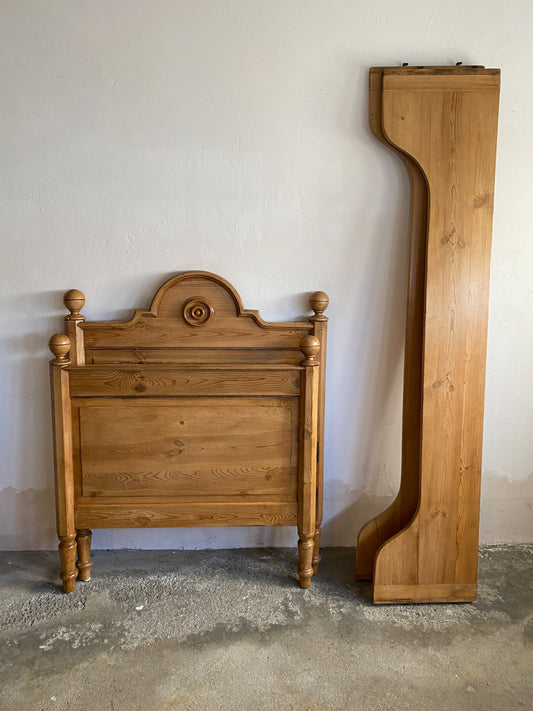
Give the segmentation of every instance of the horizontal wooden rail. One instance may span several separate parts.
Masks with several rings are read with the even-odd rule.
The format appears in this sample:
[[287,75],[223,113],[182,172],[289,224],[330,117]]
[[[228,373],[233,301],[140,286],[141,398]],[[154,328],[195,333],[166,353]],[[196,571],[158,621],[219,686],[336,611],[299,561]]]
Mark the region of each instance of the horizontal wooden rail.
[[297,366],[219,366],[215,367],[138,365],[111,366],[89,365],[72,367],[68,369],[70,377],[70,394],[74,397],[112,396],[133,397],[168,396],[215,396],[270,396],[296,396],[300,394],[300,376],[301,368]]
[[284,504],[277,503],[252,502],[232,503],[223,502],[215,503],[168,503],[137,504],[130,502],[128,506],[78,503],[75,508],[77,527],[85,528],[169,527],[214,526],[297,525],[297,502]]

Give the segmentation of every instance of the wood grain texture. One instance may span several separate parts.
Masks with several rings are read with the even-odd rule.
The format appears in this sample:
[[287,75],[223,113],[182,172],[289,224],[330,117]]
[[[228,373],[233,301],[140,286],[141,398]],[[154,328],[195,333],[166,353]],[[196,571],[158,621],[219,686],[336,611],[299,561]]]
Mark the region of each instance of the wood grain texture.
[[51,364],[50,368],[51,382],[54,441],[55,481],[56,501],[56,520],[58,536],[74,535],[75,531],[72,507],[74,499],[74,482],[73,477],[71,407],[68,386],[68,374],[63,367]]
[[86,364],[162,364],[199,365],[197,363],[218,365],[227,364],[260,364],[269,365],[274,362],[281,365],[297,365],[301,359],[301,353],[299,348],[260,348],[256,349],[242,348],[196,348],[177,347],[173,348],[143,348],[85,349]]
[[221,315],[216,311],[216,315],[209,327],[204,329],[196,329],[183,321],[183,326],[177,316],[167,317],[155,316],[149,313],[136,315],[131,322],[124,323],[120,322],[105,324],[93,322],[84,322],[83,326],[86,348],[160,348],[163,342],[167,347],[196,347],[214,348],[221,347],[222,339],[230,339],[233,348],[279,348],[284,349],[294,347],[301,340],[302,332],[309,332],[309,325],[302,327],[297,324],[288,324],[284,329],[280,326],[272,327],[260,326],[253,317],[244,315],[239,318]]
[[77,561],[76,566],[78,570],[78,580],[86,582],[90,580],[90,570],[93,564],[90,553],[92,535],[92,531],[88,529],[78,529],[76,532],[77,554]]
[[58,548],[60,557],[61,565],[60,579],[62,579],[63,591],[67,593],[71,592],[75,589],[76,579],[78,576],[78,570],[76,566],[76,554],[77,546],[75,533],[66,535],[59,535],[59,544]]
[[[300,587],[309,588],[314,571],[313,558],[316,526],[317,453],[319,376],[318,361],[316,357],[319,345],[318,338],[308,335],[306,345],[315,347],[315,352],[310,348],[304,351],[306,357],[302,363],[306,365],[302,380],[302,393],[300,401],[300,475],[298,483],[298,533],[299,565],[298,570]],[[310,344],[313,338],[315,343]]]
[[70,389],[73,397],[105,396],[110,397],[196,396],[208,396],[212,394],[234,396],[261,396],[278,395],[293,396],[299,394],[300,371],[295,367],[279,365],[266,366],[254,365],[227,364],[223,366],[209,368],[197,365],[173,367],[161,365],[112,367],[101,365],[89,365],[70,369]]
[[[67,335],[55,335],[50,344],[56,358],[51,365],[56,406],[55,433],[57,447],[56,470],[59,474],[58,514],[64,590],[73,590],[77,571],[74,563],[77,546],[79,579],[89,580],[91,528],[202,526],[297,526],[300,538],[299,583],[306,588],[318,564],[319,523],[322,516],[322,497],[323,451],[318,442],[324,431],[324,378],[327,294],[316,292],[309,299],[314,315],[307,322],[267,323],[254,311],[244,310],[238,293],[227,281],[207,272],[190,272],[171,278],[157,292],[148,311],[138,310],[128,322],[87,322],[81,314],[85,296],[76,289],[65,293]],[[325,341],[322,360],[318,335]],[[312,559],[316,539],[317,556]]]
[[488,292],[499,87],[499,71],[461,68],[446,72],[383,70],[382,129],[388,141],[415,160],[427,183],[429,199],[426,248],[423,351],[419,368],[422,377],[419,498],[416,514],[407,524],[382,543],[376,554],[374,573],[374,601],[392,602],[397,589],[397,601],[465,601],[474,599],[476,582]]
[[156,399],[141,402],[113,398],[96,404],[94,400],[79,407],[80,445],[80,488],[83,496],[166,496],[184,494],[191,496],[257,496],[273,494],[284,495],[287,500],[296,500],[296,488],[298,457],[298,398],[265,399],[217,398],[168,399],[163,405]]
[[[310,332],[312,325],[308,322],[280,323],[269,323],[262,320],[257,311],[244,309],[238,293],[227,281],[211,273],[197,271],[184,273],[170,279],[156,293],[149,310],[137,310],[128,322],[86,322],[81,325],[85,338],[85,347],[89,349],[112,349],[130,348],[145,349],[166,347],[183,348],[237,348],[298,349],[302,337]],[[213,311],[213,317],[207,326],[193,327],[185,318],[185,306],[193,297],[209,304]]]
[[74,512],[74,479],[72,445],[72,423],[68,373],[65,368],[70,362],[68,357],[71,345],[68,337],[64,334],[56,334],[50,338],[49,346],[55,358],[50,362],[54,463],[56,514],[56,525],[59,542],[59,550],[61,565],[61,577],[64,592],[72,592],[78,572],[75,565],[76,551]]
[[329,305],[329,297],[323,292],[315,292],[310,299],[310,305],[316,313],[309,319],[313,325],[313,335],[318,338],[320,349],[316,356],[320,366],[319,371],[318,394],[317,430],[317,455],[316,478],[316,511],[315,532],[313,542],[313,556],[312,560],[313,574],[317,573],[321,558],[320,553],[321,527],[323,519],[324,460],[324,446],[319,445],[325,441],[325,404],[327,333],[328,319],[324,314]]
[[297,522],[297,503],[259,502],[230,502],[226,501],[211,503],[193,501],[185,503],[175,503],[171,501],[147,502],[129,502],[126,506],[120,503],[112,504],[93,502],[88,503],[84,501],[76,504],[76,522],[81,527],[104,528],[139,528],[215,526],[295,526]]

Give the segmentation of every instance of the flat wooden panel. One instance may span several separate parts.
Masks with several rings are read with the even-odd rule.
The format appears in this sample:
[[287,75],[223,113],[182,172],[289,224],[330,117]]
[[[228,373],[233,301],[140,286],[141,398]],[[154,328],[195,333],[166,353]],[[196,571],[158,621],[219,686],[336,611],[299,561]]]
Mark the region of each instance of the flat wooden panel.
[[115,367],[91,365],[73,368],[70,372],[70,384],[72,397],[93,396],[127,396],[140,397],[165,396],[202,396],[215,394],[237,396],[258,395],[282,395],[291,396],[298,395],[300,390],[300,371],[299,367],[281,366],[244,366],[240,368],[236,365],[205,368],[180,366],[176,367],[151,365],[151,366],[125,366]]
[[247,502],[239,503],[193,503],[183,504],[167,503],[137,504],[133,502],[125,506],[78,503],[75,507],[77,525],[81,528],[131,528],[214,526],[218,527],[231,526],[278,526],[297,525],[297,502],[287,504]]
[[82,496],[150,496],[195,495],[253,497],[264,495],[283,495],[286,501],[296,501],[298,429],[298,399],[259,398],[255,399],[191,398],[176,400],[129,400],[113,399],[105,401],[92,400],[86,405],[79,405],[81,490]]
[[[147,462],[135,462],[135,466],[121,471],[108,471],[111,467],[100,467],[106,470],[98,473],[98,466],[92,461],[90,456],[85,456],[82,465],[83,497],[101,495],[105,496],[148,495],[160,493],[165,496],[174,492],[186,490],[195,495],[207,491],[218,497],[227,496],[251,497],[268,496],[272,493],[281,494],[283,500],[293,499],[290,483],[294,478],[294,472],[290,466],[271,466],[267,464],[236,464],[234,460],[228,462],[216,461],[213,467],[204,467],[193,462],[185,463],[177,469],[170,462],[159,462],[157,457]],[[189,446],[191,459],[194,446]],[[243,447],[244,454],[252,448]],[[212,442],[208,441],[205,444],[208,449]],[[121,445],[117,450],[124,451]]]

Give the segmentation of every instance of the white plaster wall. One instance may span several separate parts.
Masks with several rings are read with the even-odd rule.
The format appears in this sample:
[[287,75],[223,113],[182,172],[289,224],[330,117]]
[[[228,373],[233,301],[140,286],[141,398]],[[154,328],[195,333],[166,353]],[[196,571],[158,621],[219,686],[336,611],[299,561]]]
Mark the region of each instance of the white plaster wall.
[[[235,284],[248,308],[258,308],[267,320],[292,319],[306,311],[306,293],[324,288],[331,296],[327,408],[325,544],[352,545],[359,526],[388,503],[399,482],[402,354],[407,258],[408,183],[401,163],[372,137],[367,126],[367,67],[407,61],[416,64],[480,63],[503,68],[489,328],[482,528],[483,542],[533,541],[532,238],[533,97],[529,77],[533,5],[529,0],[363,1],[349,0],[94,0],[0,1],[0,149],[1,255],[0,546],[4,548],[49,548],[55,546],[47,339],[52,332],[62,330],[62,293],[73,286],[85,291],[87,318],[125,318],[133,307],[146,307],[155,289],[173,272],[196,268],[217,272]],[[222,547],[290,544],[296,539],[293,530],[252,528],[95,532],[95,547]]]

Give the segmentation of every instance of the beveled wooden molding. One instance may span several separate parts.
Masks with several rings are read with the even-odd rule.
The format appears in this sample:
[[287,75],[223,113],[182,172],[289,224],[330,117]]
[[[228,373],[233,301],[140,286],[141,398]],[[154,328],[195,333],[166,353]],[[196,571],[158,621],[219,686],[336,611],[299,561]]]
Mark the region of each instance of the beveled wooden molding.
[[457,602],[475,600],[476,583],[487,313],[497,122],[500,78],[498,69],[463,67],[373,68],[370,77],[370,116],[372,130],[381,141],[391,146],[403,158],[411,179],[411,249],[406,340],[402,450],[402,474],[399,494],[390,508],[364,526],[358,536],[357,577],[374,579],[374,601],[378,603],[403,602]]

